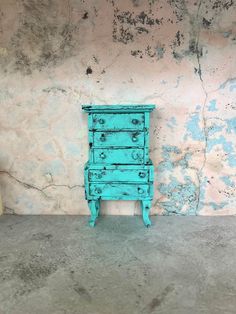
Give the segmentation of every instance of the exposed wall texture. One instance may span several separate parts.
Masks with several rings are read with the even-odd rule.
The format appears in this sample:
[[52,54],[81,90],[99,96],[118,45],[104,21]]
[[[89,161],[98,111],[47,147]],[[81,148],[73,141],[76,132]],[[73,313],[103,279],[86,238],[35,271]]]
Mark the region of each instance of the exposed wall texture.
[[[156,173],[155,194],[152,213],[169,214],[194,214],[209,215],[236,214],[236,0],[90,0],[0,0],[0,117],[1,137],[0,156],[0,185],[6,212],[20,214],[88,214],[88,208],[84,199],[83,178],[83,167],[88,155],[87,142],[87,117],[81,110],[81,104],[137,104],[154,103],[157,107],[151,118],[151,157],[154,161]],[[102,204],[104,213],[136,214],[140,212],[138,202],[107,202]]]

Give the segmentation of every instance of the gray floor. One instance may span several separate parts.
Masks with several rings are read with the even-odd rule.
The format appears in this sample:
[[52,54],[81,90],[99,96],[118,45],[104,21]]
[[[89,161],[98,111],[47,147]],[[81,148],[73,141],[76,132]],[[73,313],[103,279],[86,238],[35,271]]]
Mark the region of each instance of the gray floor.
[[140,217],[101,217],[96,227],[92,229],[87,226],[87,217],[61,216],[9,216],[0,216],[0,314],[7,314],[68,314],[98,314],[167,313],[189,314],[208,313],[218,314],[236,313],[236,217],[152,217],[153,225],[149,230],[143,226]]

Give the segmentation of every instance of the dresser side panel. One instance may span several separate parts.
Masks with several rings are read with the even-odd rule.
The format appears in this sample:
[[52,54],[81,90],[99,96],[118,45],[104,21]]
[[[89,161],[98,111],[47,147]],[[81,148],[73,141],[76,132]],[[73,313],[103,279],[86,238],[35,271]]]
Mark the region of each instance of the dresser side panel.
[[145,112],[145,136],[144,153],[144,159],[145,163],[148,163],[149,161],[149,136],[150,120],[150,116],[149,112]]
[[94,144],[93,141],[93,133],[94,132],[90,131],[92,127],[93,121],[93,114],[89,113],[88,116],[88,131],[89,129],[88,133],[89,147],[89,162],[92,163],[94,162],[93,151],[92,149]]

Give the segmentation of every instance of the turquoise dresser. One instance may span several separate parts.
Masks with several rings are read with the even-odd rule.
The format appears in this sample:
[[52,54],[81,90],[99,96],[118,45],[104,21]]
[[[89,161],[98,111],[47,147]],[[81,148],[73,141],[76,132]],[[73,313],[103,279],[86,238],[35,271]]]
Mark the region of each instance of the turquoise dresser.
[[143,221],[146,227],[151,225],[149,214],[153,193],[154,168],[152,162],[149,157],[149,130],[150,112],[156,107],[152,105],[96,105],[94,106],[85,106],[81,107],[88,113],[89,143],[89,159],[85,166],[85,194],[91,213],[90,226],[94,226],[100,210],[100,200],[139,200],[141,205]]

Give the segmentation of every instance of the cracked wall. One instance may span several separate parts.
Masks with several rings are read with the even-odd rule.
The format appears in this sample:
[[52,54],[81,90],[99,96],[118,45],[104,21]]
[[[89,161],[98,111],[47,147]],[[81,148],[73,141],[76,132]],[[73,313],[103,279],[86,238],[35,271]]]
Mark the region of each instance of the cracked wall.
[[[236,1],[198,0],[144,0],[126,1],[102,0],[98,1],[52,0],[3,0],[0,4],[0,124],[1,131],[0,172],[0,185],[6,212],[18,214],[88,214],[87,204],[84,199],[83,168],[88,156],[87,131],[87,116],[81,112],[81,104],[141,104],[154,103],[158,107],[151,117],[151,157],[155,165],[156,179],[152,214],[215,215],[236,214],[236,36]],[[141,211],[137,202],[107,202],[102,204],[104,214],[137,214]]]

